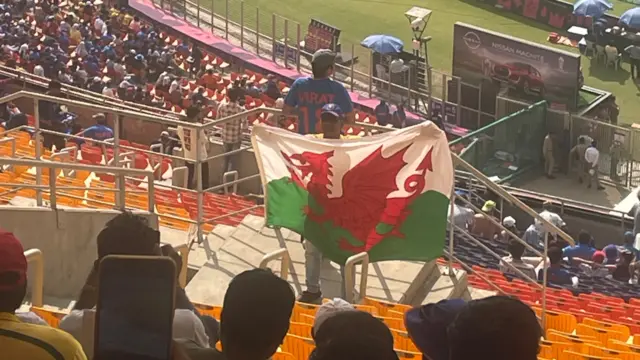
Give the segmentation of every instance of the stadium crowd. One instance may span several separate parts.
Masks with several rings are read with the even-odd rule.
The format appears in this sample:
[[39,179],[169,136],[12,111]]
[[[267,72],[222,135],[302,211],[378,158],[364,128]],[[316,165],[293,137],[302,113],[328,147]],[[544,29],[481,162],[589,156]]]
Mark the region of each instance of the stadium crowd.
[[[640,272],[640,252],[636,247],[638,236],[637,229],[634,225],[634,230],[625,232],[620,242],[597,249],[593,237],[587,232],[583,230],[578,233],[576,244],[572,246],[562,238],[547,234],[549,266],[547,272],[547,282],[554,285],[566,285],[577,288],[581,278],[599,281],[610,281],[633,285],[637,283]],[[534,255],[533,250],[528,250],[523,242],[513,238],[509,232],[523,239],[533,249],[543,252],[545,234],[544,225],[537,219],[522,232],[516,227],[516,220],[509,215],[500,220],[496,202],[489,199],[483,203],[479,213],[475,213],[464,201],[458,201],[454,205],[452,221],[459,229],[468,231],[479,238],[490,240],[509,253],[500,261],[499,269],[508,276],[522,278],[523,274],[534,280],[543,281],[544,274],[542,257]],[[562,230],[568,231],[566,223],[554,210],[553,203],[545,202],[540,216]],[[640,220],[640,211],[635,210],[636,222]],[[513,267],[517,268],[520,272],[514,270]],[[502,223],[502,227],[497,224]]]
[[[254,269],[238,274],[231,282],[225,294],[219,326],[215,319],[202,315],[195,309],[182,289],[177,289],[172,333],[175,359],[231,359],[235,360],[256,359],[268,359],[277,352],[288,330],[295,299],[291,285],[268,270]],[[514,298],[496,296],[468,302],[457,299],[421,306],[407,312],[405,319],[406,327],[413,341],[427,358],[437,360],[463,360],[475,358],[492,359],[536,359],[539,343],[542,333],[535,314],[528,306]],[[71,360],[92,358],[86,343],[92,341],[94,330],[83,326],[83,313],[95,311],[97,274],[95,268],[91,271],[71,313],[61,320],[59,330],[49,327],[34,314],[17,312],[24,300],[27,288],[27,263],[21,243],[13,234],[2,231],[0,235],[0,346],[3,356],[14,360],[65,359]],[[312,331],[315,349],[309,358],[314,360],[357,359],[397,359],[393,337],[388,327],[369,313],[358,310],[344,300],[337,298],[323,304],[316,313]],[[161,247],[157,231],[151,229],[144,218],[124,212],[108,222],[97,238],[98,254],[96,266],[103,257],[110,255],[168,256],[176,262],[180,261],[170,247]],[[214,348],[217,341],[221,342],[221,351]]]

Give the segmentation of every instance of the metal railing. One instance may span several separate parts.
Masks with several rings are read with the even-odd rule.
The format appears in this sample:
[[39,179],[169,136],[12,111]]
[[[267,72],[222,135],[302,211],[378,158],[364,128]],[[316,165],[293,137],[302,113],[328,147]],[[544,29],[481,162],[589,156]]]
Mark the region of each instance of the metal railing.
[[368,276],[369,260],[369,256],[367,252],[362,252],[349,257],[346,261],[344,267],[344,273],[345,284],[342,285],[345,287],[345,300],[349,302],[354,302],[354,296],[353,292],[355,285],[355,278],[356,272],[355,267],[357,264],[361,264],[361,269],[359,294],[359,299],[363,299],[366,297]]
[[24,252],[32,278],[28,279],[31,290],[31,300],[32,306],[41,307],[43,306],[44,273],[44,258],[40,249],[29,249]]
[[280,277],[285,280],[287,280],[289,272],[289,268],[291,264],[291,260],[289,252],[286,248],[281,248],[265,255],[261,260],[257,268],[268,269],[268,264],[273,261],[280,260]]

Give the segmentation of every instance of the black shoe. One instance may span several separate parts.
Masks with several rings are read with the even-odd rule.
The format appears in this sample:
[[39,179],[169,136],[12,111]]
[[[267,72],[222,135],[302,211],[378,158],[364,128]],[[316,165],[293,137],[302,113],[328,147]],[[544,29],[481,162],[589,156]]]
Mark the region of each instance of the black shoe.
[[597,189],[598,190],[603,190],[606,188],[602,186],[598,186]]
[[299,302],[313,304],[320,304],[322,300],[322,293],[320,292],[315,292],[303,291],[301,295],[298,297],[297,301]]
[[583,183],[583,179],[582,178],[578,178],[578,181],[581,185]]
[[547,175],[547,178],[550,179],[555,179],[555,176],[551,175]]
[[588,184],[587,187],[589,190],[591,188],[591,184]]

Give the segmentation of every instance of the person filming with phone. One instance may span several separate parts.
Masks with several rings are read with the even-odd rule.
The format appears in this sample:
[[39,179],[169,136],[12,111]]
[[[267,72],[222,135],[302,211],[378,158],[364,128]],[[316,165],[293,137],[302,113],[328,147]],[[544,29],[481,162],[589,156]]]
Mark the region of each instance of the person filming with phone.
[[[181,264],[180,256],[168,244],[160,248],[160,233],[149,226],[146,219],[140,216],[125,212],[110,220],[99,234],[97,238],[98,257],[89,275],[73,310],[61,320],[59,327],[74,336],[82,345],[89,358],[92,358],[95,342],[93,336],[93,327],[87,328],[91,322],[84,320],[84,316],[95,317],[96,313],[96,306],[100,301],[107,302],[111,301],[113,297],[118,297],[134,306],[143,294],[137,294],[137,288],[151,282],[157,283],[159,287],[166,283],[175,288],[175,302],[172,302],[173,338],[186,338],[192,340],[200,346],[206,348],[217,342],[218,324],[216,320],[207,316],[200,316],[191,303],[183,289],[176,283],[180,272]],[[166,279],[160,277],[148,279],[143,278],[149,274],[144,267],[131,267],[128,274],[115,274],[115,283],[131,282],[135,279],[141,279],[141,285],[131,284],[131,291],[120,292],[116,291],[98,291],[99,284],[104,283],[100,279],[108,274],[99,272],[101,260],[110,255],[141,256],[169,256],[175,263],[175,278]],[[140,321],[144,320],[144,316],[137,316]]]

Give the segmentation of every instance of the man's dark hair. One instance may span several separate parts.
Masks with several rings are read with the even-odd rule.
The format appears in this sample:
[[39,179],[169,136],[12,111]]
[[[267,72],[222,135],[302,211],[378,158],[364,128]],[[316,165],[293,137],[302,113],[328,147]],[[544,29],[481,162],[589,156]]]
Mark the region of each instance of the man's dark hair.
[[240,96],[241,92],[237,87],[233,87],[233,88],[229,90],[228,95],[230,101],[233,102],[237,102]]
[[[23,284],[16,286],[11,290],[0,291],[0,312],[5,312],[12,313],[19,308],[23,302],[26,295],[27,287],[27,283],[26,280]],[[13,272],[0,273],[0,285],[5,284],[16,284],[20,278],[20,274]]]
[[592,237],[591,236],[587,231],[583,230],[581,230],[578,236],[578,242],[579,244],[588,245],[591,241]]
[[504,296],[494,296],[471,302],[460,312],[453,323],[449,326],[448,331],[450,354],[449,360],[487,359],[498,360],[536,360],[539,348],[539,343],[542,332],[535,314],[530,308],[519,300]]
[[560,247],[552,246],[554,247],[550,247],[547,254],[549,259],[550,264],[560,264],[562,260],[563,256],[563,252],[561,248]]
[[149,226],[147,219],[141,216],[133,214],[127,211],[118,215],[106,223],[105,228],[99,233],[97,238],[98,256],[100,258],[109,255],[159,255],[160,233]]
[[228,359],[268,359],[277,351],[288,331],[290,319],[295,302],[295,297],[290,285],[284,280],[273,274],[270,270],[254,269],[243,272],[232,279],[224,298],[223,307],[220,319],[220,338],[223,350]]
[[578,140],[579,145],[580,144],[584,144],[585,143],[585,139],[584,137],[580,137]]
[[390,330],[382,321],[365,312],[359,311],[343,311],[330,317],[322,323],[314,337],[316,347],[309,359],[320,360],[394,360],[398,359],[397,355],[394,350],[394,340]]
[[316,64],[312,64],[312,72],[313,78],[318,79],[324,78],[328,76],[328,71],[334,66],[320,66]]
[[520,259],[522,256],[525,250],[525,248],[524,244],[517,240],[513,238],[511,238],[508,245],[508,250],[514,259]]
[[597,140],[593,140],[591,143],[591,144],[593,147],[597,147]]

